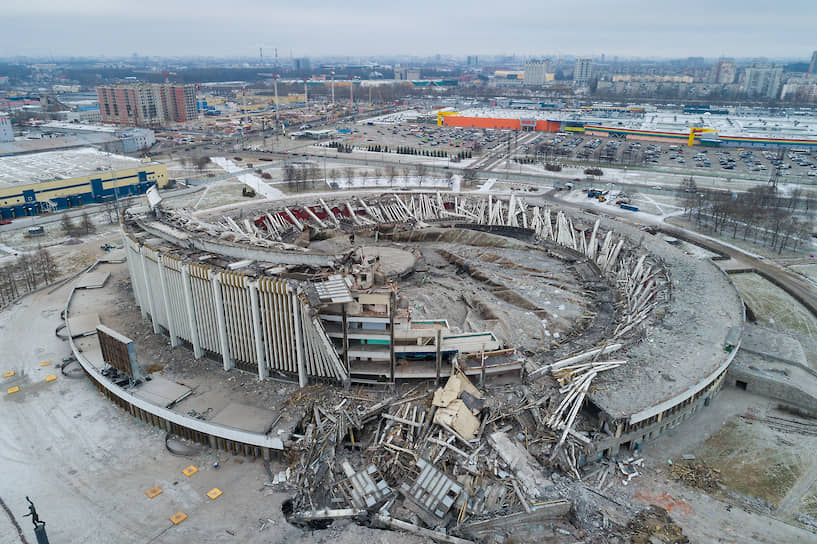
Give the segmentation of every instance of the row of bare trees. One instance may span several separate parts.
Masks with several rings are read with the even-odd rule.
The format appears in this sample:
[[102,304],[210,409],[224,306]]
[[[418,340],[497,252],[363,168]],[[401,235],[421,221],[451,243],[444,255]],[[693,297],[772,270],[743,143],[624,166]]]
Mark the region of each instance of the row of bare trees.
[[[345,180],[350,187],[356,178],[387,179],[390,186],[395,186],[401,178],[405,184],[413,176],[417,179],[418,185],[423,186],[428,179],[429,167],[423,164],[418,164],[411,168],[399,168],[393,165],[387,165],[383,169],[377,168],[371,171],[364,170],[358,171],[353,168],[333,169],[326,171],[326,179],[330,186],[335,186],[338,180]],[[321,171],[316,165],[289,163],[284,166],[283,173],[283,180],[287,182],[290,189],[298,190],[307,182],[323,181],[323,176]],[[451,185],[454,173],[449,171],[444,174],[444,179]]]
[[21,296],[36,289],[43,284],[47,285],[53,283],[58,277],[58,265],[47,249],[40,247],[36,251],[21,254],[12,262],[7,262],[0,266],[0,306],[4,306]]
[[742,239],[761,245],[767,246],[780,253],[785,249],[796,250],[809,239],[814,226],[815,195],[798,188],[785,195],[773,186],[757,186],[743,193],[698,188],[691,177],[684,180],[682,201],[685,215],[700,228]]
[[83,212],[80,217],[78,223],[66,213],[62,214],[61,227],[65,234],[72,237],[91,234],[95,232],[96,228],[89,215],[87,212]]

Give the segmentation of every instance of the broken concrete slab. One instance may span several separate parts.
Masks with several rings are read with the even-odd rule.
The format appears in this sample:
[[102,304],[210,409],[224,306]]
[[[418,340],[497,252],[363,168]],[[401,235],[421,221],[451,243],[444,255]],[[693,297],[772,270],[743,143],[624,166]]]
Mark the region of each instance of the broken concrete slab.
[[555,500],[532,507],[531,512],[519,512],[486,520],[481,520],[468,523],[462,526],[461,531],[463,535],[476,540],[488,539],[498,531],[504,532],[526,524],[535,524],[565,518],[570,512],[571,502],[567,500]]
[[519,446],[504,432],[496,432],[489,435],[490,442],[499,455],[515,473],[527,495],[534,498],[542,496],[545,489],[553,484],[551,480],[544,475],[542,467],[529,453]]
[[153,375],[149,381],[145,381],[141,383],[131,391],[134,396],[141,398],[153,404],[165,407],[170,407],[193,393],[192,389],[188,387],[169,380],[157,375]]
[[88,313],[84,314],[80,314],[67,317],[67,325],[73,338],[81,336],[86,336],[96,334],[96,328],[100,323],[99,315],[96,313]]

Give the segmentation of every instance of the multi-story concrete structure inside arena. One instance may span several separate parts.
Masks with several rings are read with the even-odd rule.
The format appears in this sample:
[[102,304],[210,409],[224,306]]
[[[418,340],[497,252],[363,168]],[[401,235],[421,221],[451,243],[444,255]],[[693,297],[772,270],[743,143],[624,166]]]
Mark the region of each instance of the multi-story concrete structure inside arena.
[[194,85],[150,84],[152,85],[123,85],[97,87],[97,93],[103,122],[125,126],[158,126],[195,119],[197,115],[196,102],[196,89]]

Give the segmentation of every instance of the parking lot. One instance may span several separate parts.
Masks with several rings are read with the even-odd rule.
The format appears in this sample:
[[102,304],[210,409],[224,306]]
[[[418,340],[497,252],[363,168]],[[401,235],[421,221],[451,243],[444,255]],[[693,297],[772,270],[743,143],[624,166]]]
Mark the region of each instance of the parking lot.
[[781,153],[777,150],[730,148],[658,144],[644,141],[629,141],[618,138],[605,138],[585,136],[574,134],[559,134],[548,137],[538,148],[539,156],[548,162],[582,162],[613,166],[646,166],[713,175],[757,178],[770,176],[779,166],[781,179],[794,178],[806,179],[817,177],[817,158],[812,152],[788,150]]

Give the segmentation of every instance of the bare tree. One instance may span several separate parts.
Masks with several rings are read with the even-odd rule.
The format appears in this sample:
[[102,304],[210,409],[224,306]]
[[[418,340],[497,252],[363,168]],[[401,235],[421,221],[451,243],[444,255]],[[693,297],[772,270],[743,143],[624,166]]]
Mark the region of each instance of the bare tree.
[[33,258],[27,253],[22,253],[18,258],[16,264],[18,277],[22,278],[26,291],[30,291],[36,288],[37,282],[36,272],[35,271]]
[[3,265],[0,269],[0,297],[2,297],[2,302],[5,303],[9,302],[15,299],[18,294],[18,290],[15,272],[15,265],[10,263]]
[[107,218],[108,224],[112,224],[117,220],[116,205],[115,200],[105,200],[103,207],[103,212]]
[[282,173],[284,181],[288,182],[288,185],[292,188],[293,183],[296,179],[296,172],[295,168],[293,164],[288,162],[285,165]]
[[345,170],[345,175],[347,183],[349,188],[351,188],[355,178],[355,171],[353,168],[349,168]]
[[96,229],[90,217],[87,212],[83,212],[81,216],[81,221],[80,228],[82,232],[86,235],[93,233]]
[[393,165],[388,165],[386,168],[386,174],[388,178],[390,186],[393,187],[395,179],[397,175],[397,168]]
[[58,266],[48,250],[40,246],[37,251],[36,256],[35,254],[40,275],[45,283],[49,284],[54,281],[58,274]]
[[194,159],[194,165],[201,173],[205,168],[211,161],[210,157],[206,156],[202,156]]
[[418,185],[421,186],[424,184],[425,180],[428,170],[427,165],[420,163],[415,166],[415,174],[418,180]]
[[315,165],[313,164],[309,166],[309,172],[308,176],[311,181],[315,181],[321,178],[320,169]]
[[470,168],[463,170],[462,181],[463,186],[468,187],[472,186],[476,182],[478,177],[475,169]]
[[67,236],[74,236],[77,231],[77,227],[73,220],[66,211],[62,216],[61,223],[61,227],[64,232]]

